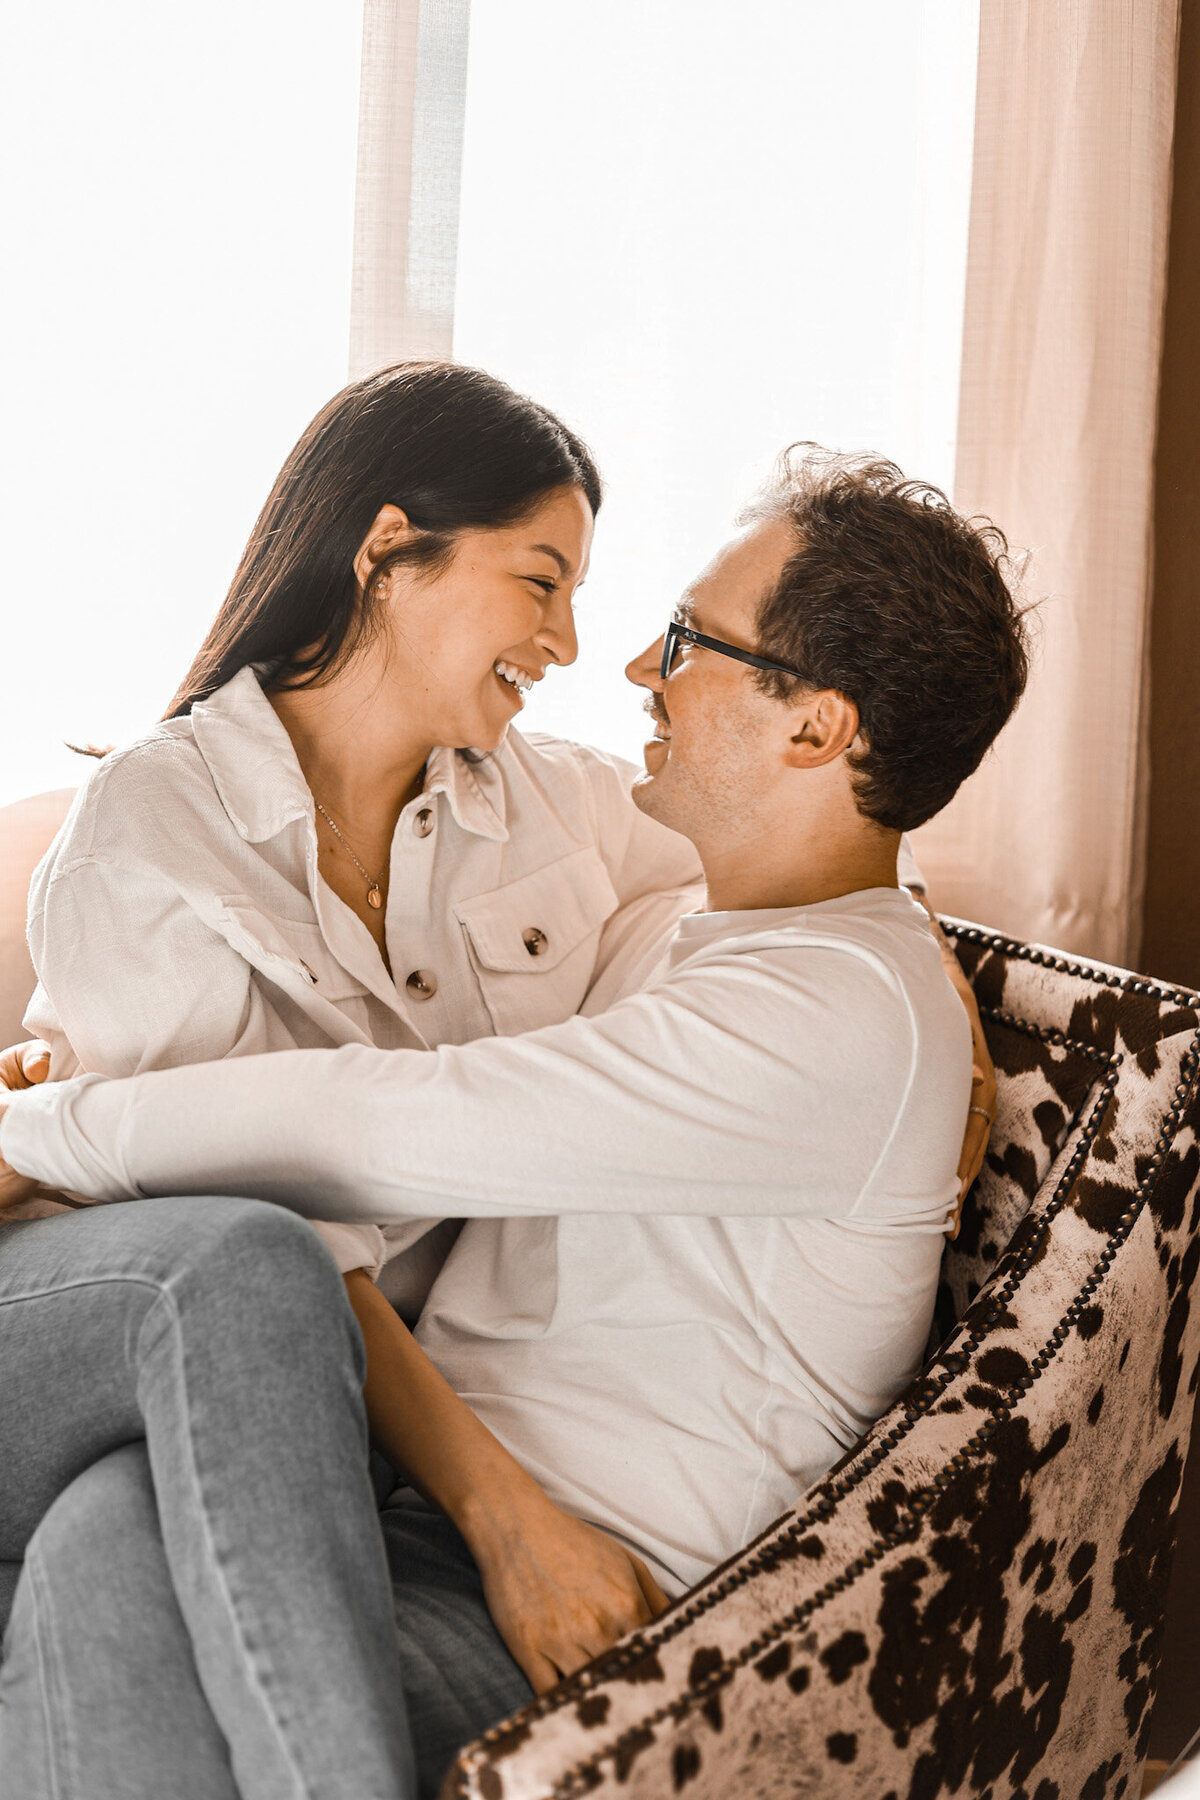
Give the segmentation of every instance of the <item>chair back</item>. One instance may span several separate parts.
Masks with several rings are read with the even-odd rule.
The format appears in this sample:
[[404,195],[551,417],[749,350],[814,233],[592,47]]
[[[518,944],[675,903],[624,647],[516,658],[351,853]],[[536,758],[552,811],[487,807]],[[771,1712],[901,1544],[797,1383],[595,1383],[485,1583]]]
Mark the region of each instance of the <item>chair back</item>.
[[66,816],[75,790],[65,789],[36,795],[0,808],[0,1049],[28,1035],[20,1023],[36,982],[28,951],[25,932],[26,905],[30,878]]

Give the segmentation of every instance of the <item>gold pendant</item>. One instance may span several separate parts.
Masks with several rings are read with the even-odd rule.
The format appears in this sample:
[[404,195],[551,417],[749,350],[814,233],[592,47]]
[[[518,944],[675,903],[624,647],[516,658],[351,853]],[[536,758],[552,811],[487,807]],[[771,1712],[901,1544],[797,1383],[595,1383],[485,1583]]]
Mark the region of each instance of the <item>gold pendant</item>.
[[367,902],[372,908],[377,910],[381,908],[383,903],[381,893],[377,884],[373,884],[367,893]]

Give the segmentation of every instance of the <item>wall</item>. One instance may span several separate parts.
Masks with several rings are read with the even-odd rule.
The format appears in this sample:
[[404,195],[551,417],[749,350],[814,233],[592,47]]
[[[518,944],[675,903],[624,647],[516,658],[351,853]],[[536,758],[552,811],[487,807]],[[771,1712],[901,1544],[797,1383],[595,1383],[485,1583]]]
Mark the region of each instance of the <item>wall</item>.
[[1151,974],[1200,988],[1200,4],[1187,0],[1183,6],[1167,295],[1157,451],[1154,532],[1155,570],[1151,630],[1150,774],[1147,864],[1141,968]]
[[[1155,574],[1151,636],[1149,841],[1141,966],[1150,974],[1200,987],[1200,641],[1200,5],[1183,0],[1174,177],[1156,475]],[[1198,1417],[1180,1503],[1179,1540],[1172,1580],[1150,1754],[1158,1758],[1173,1758],[1200,1724],[1200,1442]]]

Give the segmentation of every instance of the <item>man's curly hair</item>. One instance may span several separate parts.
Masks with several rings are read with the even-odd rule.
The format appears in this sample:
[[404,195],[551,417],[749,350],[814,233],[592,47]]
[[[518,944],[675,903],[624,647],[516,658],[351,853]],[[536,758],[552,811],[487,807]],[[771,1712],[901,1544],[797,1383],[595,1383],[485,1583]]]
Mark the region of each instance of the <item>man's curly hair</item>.
[[[961,518],[938,488],[905,478],[893,463],[863,455],[842,455],[802,442],[783,452],[767,491],[743,514],[743,522],[782,516],[795,528],[796,548],[760,609],[757,640],[762,654],[804,672],[806,687],[840,691],[858,707],[863,747],[850,756],[857,804],[863,814],[887,829],[912,830],[941,810],[977,765],[1014,710],[1026,683],[1030,657],[1024,618],[1007,585],[1008,549],[1003,534],[987,520]],[[787,700],[802,687],[793,677],[762,671],[755,677],[763,691]]]

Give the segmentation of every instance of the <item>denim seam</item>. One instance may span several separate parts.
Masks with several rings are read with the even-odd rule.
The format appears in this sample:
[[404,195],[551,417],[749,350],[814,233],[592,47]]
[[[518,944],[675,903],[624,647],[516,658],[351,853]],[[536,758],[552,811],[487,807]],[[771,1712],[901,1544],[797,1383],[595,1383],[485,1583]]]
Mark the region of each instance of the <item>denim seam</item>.
[[167,1291],[163,1278],[136,1272],[114,1270],[111,1274],[86,1276],[54,1283],[44,1287],[31,1289],[18,1293],[0,1294],[0,1308],[28,1301],[51,1298],[60,1294],[95,1286],[104,1286],[117,1283],[149,1287],[160,1297]]
[[[275,1707],[245,1636],[240,1615],[211,1526],[191,1430],[192,1414],[186,1371],[186,1356],[180,1311],[170,1285],[163,1285],[159,1291],[159,1303],[169,1315],[170,1337],[176,1353],[173,1357],[182,1394],[182,1436],[186,1449],[187,1470],[192,1484],[202,1540],[207,1550],[217,1589],[223,1597],[232,1628],[234,1642],[240,1650],[243,1664],[259,1697],[271,1730],[276,1738],[285,1763],[298,1785],[298,1791],[306,1796],[314,1793],[302,1770],[297,1766],[282,1725],[276,1716]],[[158,1308],[157,1304],[147,1312],[138,1332],[139,1383],[142,1366],[142,1341]]]
[[[65,1753],[74,1767],[78,1768],[78,1756],[68,1711],[62,1697],[66,1690],[59,1678],[53,1651],[53,1634],[49,1596],[39,1550],[32,1542],[25,1558],[22,1578],[29,1583],[31,1634],[38,1675],[38,1687],[45,1734],[45,1759],[53,1800],[68,1800],[68,1786],[64,1782],[59,1753],[60,1734],[55,1728],[56,1711]],[[43,1622],[51,1626],[49,1634],[43,1632]],[[70,1790],[78,1793],[77,1783],[71,1782]]]

